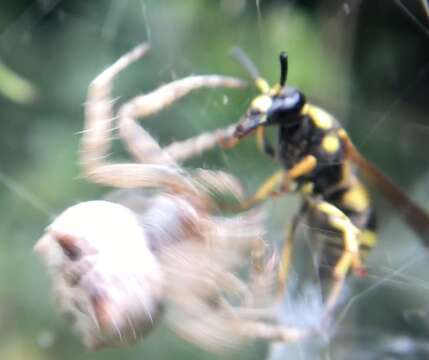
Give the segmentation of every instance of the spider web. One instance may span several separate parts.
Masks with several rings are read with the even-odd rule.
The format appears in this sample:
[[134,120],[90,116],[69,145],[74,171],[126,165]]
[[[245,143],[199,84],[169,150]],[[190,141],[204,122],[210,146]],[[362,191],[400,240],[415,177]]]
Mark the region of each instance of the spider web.
[[[3,134],[11,135],[15,142],[5,141],[1,147],[2,169],[0,173],[2,204],[0,273],[0,325],[0,355],[17,358],[19,354],[30,354],[34,359],[74,358],[77,345],[53,313],[45,289],[44,276],[30,254],[31,246],[52,218],[66,206],[87,199],[100,197],[105,191],[76,178],[78,173],[76,149],[82,127],[82,106],[85,96],[85,87],[96,74],[116,57],[143,39],[153,43],[153,52],[149,58],[129,71],[118,81],[115,93],[120,101],[165,82],[194,73],[224,73],[243,77],[241,69],[228,59],[227,52],[232,45],[239,45],[249,52],[263,74],[272,81],[277,79],[276,53],[286,48],[294,57],[311,60],[292,61],[290,82],[299,85],[310,98],[340,118],[361,150],[401,183],[410,196],[424,206],[428,199],[427,150],[428,137],[427,108],[411,101],[413,97],[423,97],[429,69],[428,53],[418,53],[423,59],[415,69],[393,62],[386,71],[410,74],[379,102],[366,103],[354,97],[356,89],[343,85],[355,79],[349,74],[364,71],[353,63],[360,18],[350,2],[337,2],[333,8],[323,2],[305,18],[311,6],[304,2],[247,2],[238,0],[202,5],[194,1],[186,8],[179,5],[164,6],[150,0],[137,2],[77,2],[59,1],[38,1],[15,10],[0,36],[0,55],[3,61],[36,85],[40,98],[26,107],[11,104],[3,100]],[[271,358],[328,359],[354,358],[381,358],[380,354],[397,358],[417,358],[429,354],[427,341],[429,312],[426,302],[429,280],[424,270],[428,263],[428,253],[395,214],[377,197],[377,190],[373,189],[381,219],[378,244],[368,259],[368,278],[349,280],[344,303],[335,319],[339,332],[318,342],[295,345],[274,345],[267,356]],[[175,139],[182,139],[238,120],[255,92],[249,89],[243,92],[205,91],[184,100],[144,124],[164,144]],[[190,168],[198,166],[228,170],[241,178],[250,194],[277,166],[257,152],[252,141],[245,141],[236,151],[215,150],[186,164]],[[202,354],[174,340],[162,330],[141,347],[125,351],[129,359],[167,357],[174,353],[187,358],[201,358]],[[287,196],[267,203],[270,216],[268,239],[278,248],[284,236],[284,227],[298,206],[298,198]],[[292,312],[294,321],[304,323],[321,315],[316,286],[302,289],[301,293],[285,300],[286,321]],[[429,20],[426,3],[395,0],[389,5],[401,13],[399,21],[408,22],[418,36],[428,37]],[[340,25],[345,13],[352,29],[328,44],[326,36],[336,34],[331,28]],[[227,355],[231,357],[262,358],[265,349],[258,346],[255,353]],[[331,65],[325,46],[342,60]],[[81,359],[101,358],[98,354],[80,354]],[[160,339],[166,340],[172,349],[160,348]],[[300,239],[306,239],[304,223],[299,232]],[[116,358],[119,353],[114,351],[103,358]],[[356,123],[362,111],[366,118]],[[316,34],[323,29],[325,38]],[[30,52],[33,63],[26,61]]]

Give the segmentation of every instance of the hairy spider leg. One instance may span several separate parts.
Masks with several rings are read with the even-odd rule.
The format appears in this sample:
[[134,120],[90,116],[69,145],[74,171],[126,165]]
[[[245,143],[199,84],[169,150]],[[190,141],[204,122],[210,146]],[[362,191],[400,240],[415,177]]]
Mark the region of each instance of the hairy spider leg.
[[[238,79],[219,75],[199,75],[177,80],[162,86],[152,92],[135,97],[121,107],[119,111],[119,132],[129,150],[137,160],[144,163],[176,165],[180,162],[209,150],[216,146],[225,139],[231,138],[235,126],[227,127],[204,133],[186,140],[173,143],[161,148],[152,136],[137,122],[137,118],[143,118],[155,114],[194,91],[203,88],[242,88],[245,84]],[[191,173],[200,182],[219,193],[231,193],[237,198],[242,198],[242,190],[235,178],[222,171],[200,169]]]
[[[120,134],[128,145],[129,149],[138,160],[146,162],[149,156],[151,162],[158,163],[164,163],[163,159],[157,159],[159,152],[152,156],[147,151],[146,136],[141,135],[143,130],[137,123],[136,119],[150,116],[157,113],[187,95],[192,91],[202,88],[242,88],[245,83],[235,78],[217,75],[200,75],[198,76],[191,76],[166,84],[151,92],[143,95],[138,96],[123,105],[119,112],[120,118],[119,122]],[[232,126],[209,133],[205,133],[184,141],[171,144],[163,149],[171,158],[170,162],[175,160],[180,161],[199,154],[213,147],[224,138],[231,136],[233,130]]]
[[[132,102],[123,105],[119,112],[120,118],[120,132],[135,157],[145,163],[139,164],[111,164],[106,161],[107,154],[111,145],[112,124],[115,118],[111,93],[113,81],[118,74],[132,63],[142,58],[150,48],[147,44],[141,44],[120,58],[105,70],[91,83],[88,93],[88,100],[85,107],[86,117],[85,129],[81,144],[81,156],[83,168],[86,176],[92,181],[105,185],[117,187],[164,187],[175,192],[185,191],[193,193],[197,191],[194,184],[184,176],[180,168],[176,165],[174,160],[164,153],[152,136],[136,123],[135,116],[146,116],[155,113],[192,90],[201,87],[230,87],[235,88],[243,86],[242,82],[234,78],[218,76],[198,76],[176,81],[174,86],[165,85],[152,93],[135,98]],[[204,148],[212,147],[212,139],[200,146]],[[207,182],[215,177],[206,173]],[[153,157],[144,154],[157,154],[157,162]],[[144,109],[149,102],[149,108]],[[193,154],[188,152],[189,156]]]

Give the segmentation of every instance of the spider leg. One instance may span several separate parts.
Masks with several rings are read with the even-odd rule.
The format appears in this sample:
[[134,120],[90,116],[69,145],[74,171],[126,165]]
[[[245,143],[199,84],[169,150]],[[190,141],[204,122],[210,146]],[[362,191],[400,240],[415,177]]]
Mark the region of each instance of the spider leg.
[[244,86],[243,82],[235,78],[217,75],[200,75],[198,76],[190,76],[170,83],[162,86],[150,93],[138,96],[123,105],[119,111],[119,131],[130,151],[135,157],[142,162],[161,163],[173,163],[201,153],[215,146],[223,139],[232,135],[233,128],[229,127],[209,133],[202,134],[186,141],[169,145],[163,155],[157,142],[153,138],[151,143],[149,140],[150,135],[138,124],[136,119],[150,116],[157,113],[188,94],[192,91],[202,88],[216,88],[220,87],[229,88],[240,88]]
[[104,159],[110,148],[112,125],[115,119],[113,108],[113,100],[111,95],[112,87],[112,82],[119,73],[132,63],[143,57],[149,49],[148,44],[141,44],[128,53],[124,55],[95,78],[90,85],[88,90],[87,101],[85,105],[85,128],[81,142],[81,161],[85,171],[89,176],[97,166],[105,165]]
[[[198,155],[212,148],[221,142],[232,137],[234,130],[232,126],[205,133],[181,142],[175,142],[162,149],[156,140],[137,122],[137,118],[142,118],[155,114],[195,90],[202,88],[238,88],[243,87],[244,83],[236,78],[217,75],[202,75],[200,76],[192,76],[172,82],[162,86],[150,93],[138,96],[123,105],[119,111],[119,132],[129,150],[137,160],[143,163],[177,165],[177,162],[182,161],[190,157]],[[240,199],[242,198],[242,188],[238,181],[232,176],[220,171],[217,172],[201,169],[193,174],[196,180],[200,180],[205,186],[219,193],[228,193]]]
[[95,78],[89,87],[85,111],[85,129],[81,142],[81,159],[84,175],[94,182],[108,186],[129,188],[140,187],[164,187],[174,191],[196,192],[195,186],[191,182],[178,167],[165,165],[153,164],[111,164],[105,160],[111,145],[112,125],[114,121],[113,102],[111,94],[113,80],[123,70],[132,63],[143,57],[149,49],[148,44],[141,44],[120,58]]
[[193,76],[167,84],[148,94],[137,97],[122,106],[119,112],[119,132],[126,142],[132,154],[144,164],[110,164],[105,159],[111,144],[112,124],[114,120],[113,103],[111,94],[112,82],[118,74],[132,63],[143,57],[150,47],[146,43],[138,46],[120,58],[99,75],[91,84],[88,91],[88,99],[85,110],[86,118],[85,129],[81,144],[81,159],[85,175],[94,182],[116,187],[165,187],[177,191],[197,191],[194,185],[168,154],[164,153],[153,137],[136,123],[136,118],[156,113],[193,90],[202,87],[240,87],[244,84],[238,79],[214,75],[202,76]]
[[260,321],[241,321],[239,324],[239,332],[244,336],[249,338],[262,339],[270,341],[283,342],[295,342],[303,340],[309,337],[318,334],[316,330],[293,327],[284,326]]
[[232,125],[227,127],[215,130],[211,132],[206,132],[199,135],[183,141],[177,142],[172,143],[162,149],[175,160],[181,162],[191,157],[199,155],[206,151],[231,138],[236,126]]
[[[214,75],[194,76],[179,80],[163,86],[151,93],[139,96],[122,106],[119,112],[119,131],[129,150],[140,162],[175,165],[179,162],[202,153],[216,146],[220,142],[231,137],[235,127],[231,126],[202,134],[181,142],[176,142],[162,148],[144,128],[135,119],[151,115],[170,105],[192,91],[202,87],[239,87],[243,84],[237,79]],[[192,174],[195,180],[202,182],[202,184],[218,193],[226,193],[231,194],[238,199],[242,199],[243,191],[239,181],[225,172],[200,169]]]

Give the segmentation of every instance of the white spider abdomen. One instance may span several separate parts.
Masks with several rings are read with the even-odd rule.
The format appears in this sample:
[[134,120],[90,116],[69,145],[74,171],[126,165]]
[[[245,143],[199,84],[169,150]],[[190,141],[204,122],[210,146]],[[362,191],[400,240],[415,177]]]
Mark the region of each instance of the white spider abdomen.
[[44,236],[37,242],[35,249],[50,271],[55,295],[60,309],[69,314],[75,322],[75,327],[86,345],[91,348],[116,344],[125,344],[133,342],[152,329],[162,307],[164,280],[160,265],[148,246],[147,235],[134,214],[124,206],[105,201],[91,201],[78,204],[67,209],[48,227]]

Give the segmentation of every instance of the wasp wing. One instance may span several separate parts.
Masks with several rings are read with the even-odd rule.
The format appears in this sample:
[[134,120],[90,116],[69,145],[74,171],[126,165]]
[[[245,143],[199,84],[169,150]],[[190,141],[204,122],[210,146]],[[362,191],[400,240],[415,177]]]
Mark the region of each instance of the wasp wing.
[[369,181],[375,185],[378,189],[397,210],[402,218],[410,227],[422,240],[425,246],[429,246],[429,214],[422,208],[418,205],[406,194],[389,178],[385,175],[373,164],[362,155],[354,145],[344,130],[340,130],[339,134],[345,146],[347,156],[362,172]]

